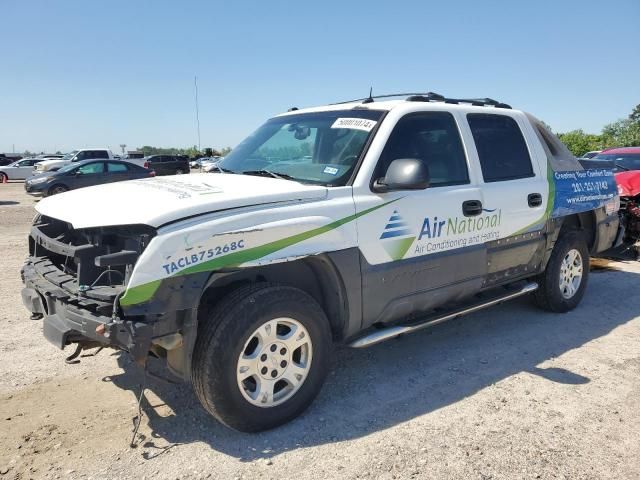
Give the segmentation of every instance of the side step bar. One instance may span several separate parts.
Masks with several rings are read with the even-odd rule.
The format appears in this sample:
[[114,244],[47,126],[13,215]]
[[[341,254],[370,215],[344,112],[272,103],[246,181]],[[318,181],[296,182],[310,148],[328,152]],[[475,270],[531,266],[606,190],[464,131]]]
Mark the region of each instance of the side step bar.
[[348,346],[354,348],[364,348],[404,334],[410,333],[445,322],[460,316],[467,314],[501,303],[530,293],[538,289],[538,284],[534,282],[530,282],[515,290],[511,289],[508,293],[492,297],[466,307],[455,310],[436,316],[430,316],[419,323],[408,325],[399,325],[384,327],[370,332],[350,342]]

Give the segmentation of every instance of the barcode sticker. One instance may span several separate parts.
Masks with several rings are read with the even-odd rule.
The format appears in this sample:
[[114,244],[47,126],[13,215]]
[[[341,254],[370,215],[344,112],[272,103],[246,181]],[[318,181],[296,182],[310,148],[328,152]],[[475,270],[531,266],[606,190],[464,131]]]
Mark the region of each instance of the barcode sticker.
[[366,131],[370,131],[374,128],[377,123],[376,121],[360,118],[339,118],[332,124],[331,128],[342,129],[353,129]]

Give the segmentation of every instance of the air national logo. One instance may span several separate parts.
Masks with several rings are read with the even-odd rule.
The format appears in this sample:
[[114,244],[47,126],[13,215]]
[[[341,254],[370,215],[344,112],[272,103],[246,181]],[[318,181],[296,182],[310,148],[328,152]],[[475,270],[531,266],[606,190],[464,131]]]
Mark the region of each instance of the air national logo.
[[384,248],[393,260],[399,260],[403,258],[415,239],[415,235],[411,235],[411,231],[408,229],[408,225],[401,216],[397,210],[394,210],[385,227],[380,237]]
[[465,247],[472,244],[482,243],[499,238],[502,219],[501,209],[483,209],[483,214],[472,217],[449,217],[441,218],[437,216],[424,218],[418,236],[413,233],[417,230],[411,228],[398,211],[394,210],[385,227],[380,237],[382,245],[392,260],[399,260],[405,257],[406,253],[417,239],[414,254],[421,255],[449,249]]

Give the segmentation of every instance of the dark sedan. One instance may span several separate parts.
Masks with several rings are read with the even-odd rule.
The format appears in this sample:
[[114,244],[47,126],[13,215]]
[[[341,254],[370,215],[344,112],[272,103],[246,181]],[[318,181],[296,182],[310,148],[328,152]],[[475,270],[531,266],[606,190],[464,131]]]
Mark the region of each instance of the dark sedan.
[[188,157],[181,155],[154,155],[143,158],[148,164],[149,168],[154,170],[157,175],[172,175],[189,173],[190,169],[189,161]]
[[80,162],[69,164],[54,172],[48,172],[28,178],[25,182],[25,190],[30,194],[40,196],[48,196],[74,189],[120,181],[146,178],[155,176],[155,172],[128,162],[112,160],[87,160]]

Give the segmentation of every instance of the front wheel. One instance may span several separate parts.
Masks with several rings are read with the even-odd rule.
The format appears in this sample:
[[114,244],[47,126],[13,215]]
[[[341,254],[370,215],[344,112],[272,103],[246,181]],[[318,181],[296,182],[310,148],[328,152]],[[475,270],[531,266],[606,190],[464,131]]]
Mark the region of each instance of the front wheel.
[[66,186],[58,184],[50,188],[47,194],[49,196],[59,194],[68,191],[68,189]]
[[587,286],[589,271],[589,254],[583,233],[576,231],[570,231],[563,234],[555,245],[545,271],[538,276],[539,287],[535,295],[537,303],[540,307],[553,312],[563,313],[574,309],[580,302]]
[[319,392],[328,372],[330,360],[331,334],[328,321],[322,309],[312,297],[297,288],[264,283],[241,288],[222,300],[206,318],[201,319],[193,357],[192,379],[197,396],[206,410],[227,426],[244,432],[256,432],[276,427],[298,416],[310,405]]

